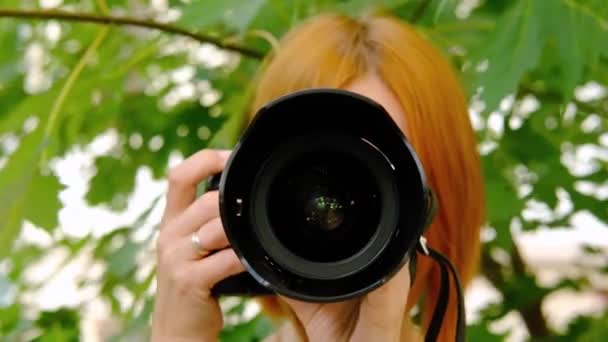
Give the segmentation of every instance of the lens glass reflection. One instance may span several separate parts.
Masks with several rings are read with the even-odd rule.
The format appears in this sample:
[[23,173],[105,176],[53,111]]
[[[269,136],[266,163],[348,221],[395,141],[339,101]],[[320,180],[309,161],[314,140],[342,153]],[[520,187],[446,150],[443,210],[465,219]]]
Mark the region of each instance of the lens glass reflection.
[[300,257],[317,262],[331,262],[349,258],[366,246],[375,233],[380,218],[381,200],[377,183],[366,166],[357,160],[338,152],[304,154],[282,169],[271,185],[267,208],[273,231],[284,246]]

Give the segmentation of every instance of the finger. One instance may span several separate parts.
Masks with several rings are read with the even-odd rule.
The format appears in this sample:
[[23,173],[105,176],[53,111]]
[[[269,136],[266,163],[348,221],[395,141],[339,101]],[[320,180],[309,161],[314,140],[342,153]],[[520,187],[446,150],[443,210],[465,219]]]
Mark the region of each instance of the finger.
[[[389,304],[389,308],[399,308],[403,307],[400,303],[406,303],[410,285],[410,277],[408,264],[406,263],[387,283],[368,294],[367,294],[366,298],[369,304],[373,304],[372,307],[381,307],[383,311],[387,308],[383,305]],[[399,303],[395,302],[399,300]]]
[[229,242],[224,230],[221,218],[220,217],[216,217],[202,226],[197,233],[202,246],[206,249],[210,251],[214,251],[218,250],[223,249],[229,246]]
[[396,275],[384,285],[368,294],[363,299],[360,307],[358,324],[353,333],[357,341],[366,341],[382,335],[384,340],[398,340],[400,333],[410,286],[410,275],[407,263]]
[[222,171],[231,151],[224,151],[207,149],[198,152],[193,155],[174,168],[169,173],[168,178],[169,186],[167,196],[167,202],[163,219],[170,220],[176,216],[193,202],[196,194],[197,185],[202,181],[211,176]]
[[220,216],[219,205],[219,191],[210,191],[198,198],[170,223],[170,227],[166,229],[168,234],[181,237],[190,236],[202,226],[208,222]]
[[190,236],[180,238],[179,247],[177,247],[176,257],[180,260],[198,260],[206,257],[211,253],[224,249],[229,246],[228,240],[223,228],[221,218],[218,217],[205,224],[197,231],[192,233],[198,235],[201,248],[200,250],[192,241],[192,237]]
[[[360,301],[359,297],[343,301],[326,303],[321,304],[313,302],[308,302],[294,299],[280,295],[279,299],[286,303],[294,312],[297,317],[304,326],[312,325],[316,324],[314,320],[325,319],[326,315],[336,317],[345,318],[357,312],[355,309]],[[323,315],[319,315],[319,311],[322,306]],[[356,317],[352,317],[353,321]]]
[[194,276],[197,277],[205,288],[210,289],[216,284],[227,277],[246,271],[232,248],[228,248],[213,254],[195,263]]

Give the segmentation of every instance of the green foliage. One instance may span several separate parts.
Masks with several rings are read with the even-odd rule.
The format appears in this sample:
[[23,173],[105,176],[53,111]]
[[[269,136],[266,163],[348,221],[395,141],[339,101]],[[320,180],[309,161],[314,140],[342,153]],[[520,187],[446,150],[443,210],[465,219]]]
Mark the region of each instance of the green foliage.
[[474,60],[477,64],[486,62],[488,70],[479,74],[473,84],[475,88],[483,87],[483,97],[489,110],[494,110],[505,94],[516,92],[521,79],[529,71],[537,67],[543,50],[550,51],[550,63],[555,75],[551,85],[556,87],[566,101],[570,99],[574,88],[582,79],[585,66],[594,65],[597,61],[599,54],[608,48],[608,40],[606,36],[605,9],[595,14],[591,6],[593,2],[550,0],[545,1],[519,1],[504,13],[496,24],[497,28],[489,38],[487,48],[482,50]]
[[248,321],[230,326],[223,330],[220,336],[220,341],[226,342],[249,341],[261,341],[272,333],[274,329],[271,321],[263,315],[259,315]]
[[244,2],[237,0],[229,0],[220,2],[208,0],[194,2],[183,9],[184,13],[178,22],[184,26],[197,28],[202,27],[208,27],[220,24],[238,32],[244,32],[255,18],[257,13],[267,0],[255,0]]
[[559,337],[556,341],[571,341],[574,339],[581,342],[602,341],[608,333],[608,315],[605,314],[598,317],[579,316],[569,324],[567,332]]
[[543,7],[549,2],[545,1],[519,1],[500,18],[496,24],[497,30],[489,38],[489,46],[480,52],[481,56],[477,59],[479,64],[485,62],[490,65],[487,72],[480,73],[473,85],[477,87],[483,86],[484,101],[489,109],[494,109],[505,95],[515,91],[518,84],[524,73],[536,66],[542,47],[542,20],[545,16]]
[[41,336],[34,341],[46,342],[55,341],[78,341],[79,334],[79,330],[73,328],[78,326],[79,318],[77,313],[68,309],[60,309],[56,311],[46,312],[42,312],[35,325],[40,328],[43,332]]
[[[87,256],[79,287],[96,286],[96,295],[108,304],[117,327],[109,340],[148,340],[149,318],[153,308],[154,255],[150,249],[154,236],[150,231],[150,216],[162,194],[150,199],[148,207],[130,224],[76,237],[66,234],[58,219],[63,188],[52,162],[89,145],[103,133],[114,137],[108,149],[93,156],[85,199],[89,205],[124,213],[134,190],[138,172],[146,168],[156,180],[163,180],[172,154],[187,156],[205,147],[232,148],[243,127],[259,59],[215,49],[211,44],[196,43],[177,34],[115,25],[86,62],[59,109],[53,126],[48,126],[50,113],[70,74],[101,29],[96,24],[0,17],[0,213],[0,339],[8,341],[78,341],[86,303],[45,312],[23,299],[28,293],[44,286],[45,281],[30,283],[25,275],[53,251],[66,252],[53,274],[81,256]],[[412,23],[442,51],[458,71],[481,123],[478,132],[487,197],[488,227],[496,233],[484,243],[482,272],[506,300],[483,309],[479,320],[469,327],[470,341],[501,341],[507,336],[491,330],[492,324],[514,310],[522,315],[534,340],[597,341],[608,335],[606,315],[577,317],[563,330],[550,326],[540,310],[546,298],[563,287],[578,291],[596,291],[587,276],[564,280],[553,286],[542,286],[519,254],[513,227],[532,230],[542,227],[569,227],[573,215],[586,211],[605,224],[608,220],[608,207],[598,195],[580,191],[578,184],[585,181],[595,189],[608,183],[608,161],[598,153],[584,161],[588,170],[576,173],[569,162],[580,148],[592,148],[607,154],[608,99],[606,95],[590,100],[575,96],[577,88],[593,81],[605,87],[608,82],[608,7],[603,0],[486,0],[469,10],[458,0],[292,0],[207,0],[170,0],[168,9],[145,0],[65,0],[58,9],[101,14],[100,4],[106,3],[112,13],[127,17],[167,19],[168,13],[179,12],[182,16],[170,18],[174,25],[227,43],[245,46],[266,54],[284,33],[307,18],[328,10],[355,16],[375,11],[392,13]],[[264,315],[243,319],[244,301],[225,314],[241,317],[223,329],[221,341],[259,341],[275,328]],[[48,233],[49,245],[38,245],[19,239],[25,221]],[[37,1],[10,0],[1,2],[0,9],[43,10]],[[544,204],[550,213],[540,220],[524,214],[533,203]],[[559,211],[565,196],[572,209]],[[92,264],[104,265],[98,275],[93,272]],[[607,274],[605,268],[598,267],[591,272]],[[91,223],[83,219],[83,230]],[[132,298],[125,306],[125,296]]]

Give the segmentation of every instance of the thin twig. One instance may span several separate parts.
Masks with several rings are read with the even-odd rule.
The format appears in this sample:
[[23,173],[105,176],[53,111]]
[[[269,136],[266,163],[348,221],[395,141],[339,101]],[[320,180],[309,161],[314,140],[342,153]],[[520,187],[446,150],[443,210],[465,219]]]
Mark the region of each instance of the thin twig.
[[426,10],[430,4],[431,0],[422,0],[419,4],[415,9],[411,17],[410,22],[415,23],[420,20],[423,16]]
[[194,32],[182,27],[161,23],[151,20],[128,17],[120,17],[108,15],[101,15],[89,13],[74,13],[61,10],[25,10],[0,8],[0,17],[7,17],[37,19],[52,19],[70,21],[95,23],[107,25],[130,26],[135,26],[159,30],[165,32],[189,37],[200,42],[209,43],[224,49],[240,53],[241,55],[257,59],[263,58],[264,53],[251,48],[231,43],[227,43],[218,38],[203,34]]
[[[108,33],[110,28],[108,25],[100,29],[93,42],[91,43],[70,73],[65,83],[61,89],[59,94],[53,103],[49,115],[47,124],[44,131],[43,141],[47,141],[50,136],[65,100],[72,89],[77,79],[80,75],[86,64],[97,49]],[[47,159],[46,148],[44,148],[40,161],[41,166],[45,164]]]

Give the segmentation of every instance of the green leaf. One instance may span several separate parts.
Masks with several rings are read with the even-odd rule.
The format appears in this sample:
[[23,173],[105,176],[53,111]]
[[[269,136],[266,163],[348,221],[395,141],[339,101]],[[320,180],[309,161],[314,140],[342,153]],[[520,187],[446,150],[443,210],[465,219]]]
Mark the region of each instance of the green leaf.
[[15,68],[15,64],[18,60],[22,51],[20,51],[20,46],[16,26],[11,22],[10,22],[4,20],[0,22],[0,42],[2,42],[3,49],[3,53],[0,53],[0,91],[6,81],[14,78],[18,73],[18,68]]
[[7,164],[0,174],[0,217],[4,218],[0,222],[0,230],[1,234],[0,245],[0,260],[11,251],[14,239],[18,236],[23,220],[27,219],[48,230],[54,228],[57,224],[57,214],[61,205],[58,198],[58,191],[62,188],[53,174],[42,174],[38,167],[38,162],[43,145],[42,138],[42,130],[39,128],[32,133],[22,138],[18,148],[10,157]]
[[[520,213],[524,206],[522,200],[518,198],[515,187],[508,179],[493,172],[490,166],[486,166],[486,173],[488,176],[486,178],[485,184],[487,195],[487,200],[489,204],[489,212],[488,216],[491,222],[498,221],[504,221],[509,220]],[[487,157],[487,161],[486,165],[491,164],[491,159]]]
[[588,316],[578,316],[568,324],[567,332],[555,337],[554,341],[559,342],[579,341],[590,342],[603,341],[608,333],[608,313],[606,311],[598,317]]
[[484,170],[486,199],[487,207],[487,218],[489,223],[496,231],[496,237],[491,243],[492,246],[500,247],[507,251],[511,249],[513,243],[509,227],[511,222],[514,217],[518,217],[525,205],[523,200],[518,197],[516,186],[506,174],[510,171],[510,165],[505,164],[503,151],[498,150],[482,158],[482,163]]
[[504,13],[513,2],[512,0],[493,0],[491,1],[486,1],[484,5],[484,10],[487,10],[492,12],[493,14],[498,15]]
[[194,0],[191,4],[182,8],[182,17],[178,20],[178,24],[188,27],[201,28],[222,24],[241,33],[247,29],[259,10],[266,0],[249,0],[245,1],[237,0],[223,0],[219,2],[214,0]]
[[34,341],[41,342],[47,342],[63,341],[67,342],[78,341],[80,334],[79,323],[80,319],[79,314],[76,310],[63,308],[55,311],[46,311],[42,312],[39,318],[36,322],[36,326],[42,330],[42,335]]
[[486,104],[486,110],[490,111],[496,108],[502,98],[515,91],[519,82],[525,73],[536,66],[544,43],[543,28],[543,19],[546,15],[544,6],[549,6],[550,1],[519,1],[501,17],[497,24],[495,33],[491,35],[486,43],[487,48],[479,52],[475,60],[477,65],[487,59],[488,69],[477,74],[473,82],[473,89],[483,88],[482,97]]
[[[15,108],[19,106],[21,103],[26,101],[26,95],[20,82],[14,80],[5,85],[0,84],[0,101],[3,105],[3,110],[0,114],[0,132],[17,132],[20,130],[19,123],[22,123],[25,118],[15,112]],[[11,123],[13,116],[19,116],[18,122],[13,125]],[[27,113],[23,114],[27,116]]]
[[229,99],[225,105],[225,110],[230,115],[229,119],[225,122],[211,141],[210,141],[209,146],[213,148],[228,149],[232,148],[238,140],[243,129],[246,118],[244,111],[245,105],[245,96],[235,96]]
[[62,206],[58,197],[59,193],[64,187],[53,174],[48,175],[38,175],[33,178],[28,188],[28,192],[25,196],[27,205],[24,209],[24,217],[37,226],[50,230],[58,225],[58,219],[57,215]]
[[408,0],[378,0],[371,2],[368,0],[350,0],[346,1],[332,2],[333,8],[339,10],[343,11],[348,14],[353,15],[358,15],[364,12],[371,11],[369,12],[380,11],[387,11],[398,8],[398,7],[411,1]]
[[33,246],[25,246],[13,251],[10,256],[12,260],[12,267],[9,276],[10,279],[17,283],[22,279],[22,275],[28,266],[40,259],[45,251],[39,247]]
[[91,191],[86,194],[86,199],[89,204],[96,205],[112,202],[118,196],[127,196],[132,192],[135,184],[135,174],[137,165],[124,159],[120,159],[110,156],[103,156],[95,159],[95,166],[97,170],[95,176],[91,179],[90,184]]
[[[43,114],[47,113],[54,99],[57,95],[59,91],[57,86],[48,91],[39,95],[26,95],[21,89],[19,82],[15,82],[18,84],[13,84],[4,92],[0,93],[0,100],[4,101],[8,100],[10,111],[2,111],[0,114],[0,132],[20,132],[25,120],[30,117],[38,117],[41,121],[45,121],[45,117]],[[38,128],[43,123],[40,121]]]
[[[89,203],[95,205],[106,203],[112,204],[111,208],[115,210],[124,209],[126,197],[131,194],[135,183],[136,171],[143,166],[149,166],[155,178],[165,177],[168,158],[171,152],[178,151],[187,156],[198,150],[205,148],[215,137],[222,124],[228,119],[224,116],[216,117],[210,116],[208,108],[203,107],[197,103],[185,103],[165,113],[158,108],[157,98],[145,96],[125,96],[118,109],[120,115],[115,123],[115,127],[122,135],[118,153],[107,156],[99,156],[95,162],[97,171],[91,182],[86,198]],[[163,144],[160,150],[154,151],[149,149],[149,142],[154,137],[162,139]],[[137,135],[141,138],[142,146],[137,147],[128,145],[129,138],[133,135]],[[198,132],[203,128],[209,132],[209,137],[202,139]],[[177,132],[183,129],[187,132],[187,136],[180,136]]]
[[96,243],[95,247],[93,251],[93,255],[97,258],[104,258],[106,254],[107,256],[115,252],[111,247],[111,244],[114,238],[118,237],[126,239],[128,235],[131,231],[131,227],[122,227],[117,229],[113,230],[109,233],[104,235]]
[[244,323],[226,327],[223,329],[220,335],[220,341],[225,342],[242,342],[246,341],[251,342],[256,342],[261,341],[268,336],[274,331],[274,327],[271,321],[265,316],[260,314],[253,319]]
[[142,246],[142,243],[137,243],[129,240],[117,250],[107,256],[108,266],[108,272],[119,279],[124,278],[132,272],[133,272],[137,265],[136,263],[135,256]]
[[[13,304],[6,307],[0,307],[0,317],[2,317],[2,320],[0,320],[0,331],[4,335],[8,332],[15,329],[18,324],[19,324],[21,315],[21,308],[19,304]],[[0,281],[4,281],[2,278]]]
[[149,319],[153,311],[154,307],[154,298],[146,298],[142,311],[136,318],[126,321],[125,327],[116,336],[112,336],[108,341],[113,342],[117,342],[133,340],[137,340],[141,339],[143,334],[145,340],[149,340],[150,331],[149,326]]
[[[541,119],[541,115],[533,114],[532,119],[527,121],[523,126],[516,130],[507,129],[501,142],[501,148],[512,160],[524,165],[535,174],[538,180],[535,184],[535,195],[539,196],[541,200],[545,201],[549,206],[554,207],[557,202],[557,198],[555,194],[556,187],[567,182],[574,179],[561,163],[560,160],[561,153],[559,145],[554,144],[535,128],[532,123],[537,118]],[[521,147],[525,144],[525,148]]]
[[36,342],[55,342],[57,341],[74,342],[78,341],[78,337],[77,332],[72,328],[64,328],[57,325],[51,325],[47,330],[43,331],[42,335],[34,340]]
[[467,327],[466,333],[468,341],[499,342],[504,341],[507,336],[505,333],[501,334],[496,334],[490,331],[489,324],[481,322],[481,323],[475,324]]
[[584,56],[579,44],[587,40],[588,36],[583,36],[587,39],[580,39],[579,30],[579,19],[574,12],[560,2],[560,5],[552,6],[554,12],[547,15],[547,20],[550,24],[549,30],[554,32],[557,39],[555,40],[558,47],[558,58],[556,61],[561,67],[562,78],[561,85],[562,95],[566,98],[570,97],[574,88],[578,83],[582,75],[584,65],[583,60]]
[[23,307],[19,304],[14,304],[7,307],[0,307],[0,335],[3,339],[3,341],[10,342],[17,342],[22,341],[21,336],[24,333],[32,329],[33,323],[25,318],[23,314]]
[[572,187],[564,187],[569,194],[576,210],[581,210],[588,211],[594,215],[595,217],[604,222],[608,222],[608,205],[607,207],[604,199],[604,201],[597,198],[581,194],[576,190]]
[[[546,35],[553,35],[553,40],[557,46],[557,54],[553,58],[557,65],[560,81],[558,85],[565,100],[571,98],[574,87],[580,83],[586,65],[595,65],[600,52],[608,45],[608,21],[600,17],[593,9],[585,6],[592,4],[592,2],[581,2],[552,0],[547,13],[545,19],[547,27]],[[599,21],[604,20],[603,24]]]
[[230,149],[234,147],[247,123],[247,112],[252,90],[252,88],[242,89],[242,79],[253,83],[253,77],[258,67],[257,62],[245,61],[240,64],[238,68],[231,73],[230,77],[222,79],[216,80],[216,86],[225,93],[231,93],[235,95],[224,97],[222,103],[222,116],[226,119],[221,126],[218,126],[217,131],[209,143],[208,147],[215,148]]
[[510,299],[503,304],[506,311],[530,307],[531,306],[536,305],[543,300],[546,295],[551,292],[551,289],[545,288],[538,286],[534,277],[527,274],[519,274],[515,277],[512,277],[507,283],[502,285],[500,289],[504,297]]

